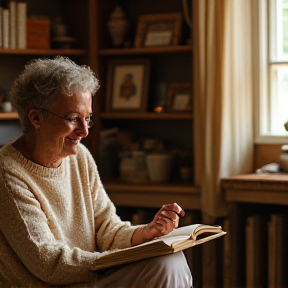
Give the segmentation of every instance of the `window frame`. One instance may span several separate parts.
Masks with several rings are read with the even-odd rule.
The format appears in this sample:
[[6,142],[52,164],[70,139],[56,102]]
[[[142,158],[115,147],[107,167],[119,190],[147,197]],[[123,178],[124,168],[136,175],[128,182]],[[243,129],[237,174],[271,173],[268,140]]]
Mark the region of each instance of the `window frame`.
[[[281,135],[268,132],[268,129],[270,113],[268,109],[271,95],[270,94],[270,76],[270,66],[275,65],[283,64],[283,62],[277,62],[270,61],[270,53],[275,47],[271,47],[269,40],[269,36],[273,28],[273,21],[269,21],[270,14],[270,9],[274,9],[274,8],[271,2],[275,0],[258,0],[258,4],[252,7],[253,19],[253,30],[254,36],[256,35],[259,37],[253,37],[252,41],[253,49],[255,70],[254,77],[254,83],[256,84],[254,88],[254,96],[255,94],[254,105],[255,118],[254,119],[255,128],[254,144],[286,144],[288,141],[288,135]],[[287,108],[287,119],[288,117],[288,106]]]

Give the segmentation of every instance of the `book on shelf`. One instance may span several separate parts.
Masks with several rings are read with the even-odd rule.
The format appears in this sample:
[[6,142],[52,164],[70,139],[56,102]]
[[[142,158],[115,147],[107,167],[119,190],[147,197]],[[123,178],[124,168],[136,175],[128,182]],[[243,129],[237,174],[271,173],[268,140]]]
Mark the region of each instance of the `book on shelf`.
[[25,49],[26,47],[26,28],[27,10],[27,3],[23,2],[18,2],[17,5],[17,38],[16,45],[18,49]]
[[116,249],[103,254],[97,261],[97,265],[95,270],[98,270],[114,266],[137,261],[153,257],[175,253],[206,242],[222,236],[226,234],[226,232],[222,230],[222,226],[213,226],[201,224],[194,224],[174,229],[171,233],[142,244],[124,249]]
[[246,228],[246,287],[250,288],[265,287],[267,282],[267,220],[265,215],[260,214],[247,217]]
[[50,36],[51,22],[49,18],[50,17],[40,16],[31,16],[26,19],[26,34],[27,32],[26,39],[27,43],[26,44],[28,49],[50,49],[51,45],[50,40]]
[[217,263],[218,259],[217,254],[217,249],[219,249],[218,243],[216,242],[210,242],[208,243],[202,247],[202,273],[203,277],[202,282],[202,287],[214,287],[215,283],[217,283],[217,265],[219,268],[219,263]]
[[10,36],[9,27],[10,26],[9,21],[9,14],[10,12],[8,8],[3,8],[2,13],[3,22],[2,23],[3,25],[2,30],[3,48],[9,48],[10,44],[10,39],[9,41]]
[[286,214],[272,214],[269,222],[268,223],[268,288],[283,288],[288,287],[288,276],[286,271],[288,262],[288,250],[287,246],[288,236],[287,230],[288,226],[288,218]]
[[16,48],[16,33],[17,29],[16,24],[17,20],[16,11],[16,1],[10,1],[9,4],[9,39],[10,43],[9,44],[9,48],[14,49]]
[[[230,266],[231,268],[230,259],[230,255],[231,253],[230,248],[229,237],[225,237],[223,241],[223,288],[229,288],[230,286]],[[225,219],[223,222],[223,228],[228,234],[229,236],[229,229],[230,221],[229,219]]]
[[0,6],[0,48],[4,47],[3,46],[3,8],[4,7]]

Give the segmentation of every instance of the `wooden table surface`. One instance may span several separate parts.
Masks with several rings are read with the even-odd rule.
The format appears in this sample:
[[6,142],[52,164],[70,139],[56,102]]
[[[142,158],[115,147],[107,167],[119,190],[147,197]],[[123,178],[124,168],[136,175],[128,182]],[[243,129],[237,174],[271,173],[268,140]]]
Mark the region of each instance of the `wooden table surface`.
[[226,201],[231,202],[265,203],[271,204],[275,204],[288,205],[288,174],[248,174],[244,175],[239,175],[227,178],[221,179],[221,185],[225,192],[225,197]]

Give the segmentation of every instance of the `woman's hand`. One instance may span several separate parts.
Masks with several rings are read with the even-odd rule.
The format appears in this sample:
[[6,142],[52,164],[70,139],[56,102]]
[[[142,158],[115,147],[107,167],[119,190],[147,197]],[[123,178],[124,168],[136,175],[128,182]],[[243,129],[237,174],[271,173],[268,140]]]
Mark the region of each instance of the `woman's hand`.
[[157,237],[165,235],[169,233],[179,226],[179,219],[185,215],[184,210],[176,203],[172,203],[174,204],[169,204],[163,205],[161,209],[157,213],[154,218],[153,221],[148,224],[139,227],[134,233],[132,237],[132,242],[131,242],[133,246],[142,243],[149,241]]

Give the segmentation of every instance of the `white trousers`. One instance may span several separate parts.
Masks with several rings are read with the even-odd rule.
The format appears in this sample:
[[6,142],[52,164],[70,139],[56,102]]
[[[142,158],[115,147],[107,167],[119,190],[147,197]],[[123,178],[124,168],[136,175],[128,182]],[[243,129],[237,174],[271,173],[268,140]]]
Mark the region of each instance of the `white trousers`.
[[176,252],[178,253],[148,259],[141,261],[128,264],[119,268],[110,269],[104,274],[102,279],[96,282],[96,287],[99,288],[161,288],[188,288],[193,287],[192,280],[192,276],[184,254],[181,252]]

